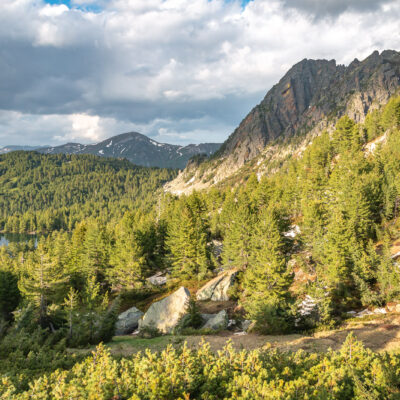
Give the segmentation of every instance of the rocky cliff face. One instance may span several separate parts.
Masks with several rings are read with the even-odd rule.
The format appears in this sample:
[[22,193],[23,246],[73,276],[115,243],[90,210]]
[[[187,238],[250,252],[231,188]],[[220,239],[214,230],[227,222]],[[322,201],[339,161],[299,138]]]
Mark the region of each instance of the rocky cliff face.
[[189,192],[193,189],[200,189],[218,182],[233,174],[246,163],[258,156],[277,139],[285,139],[298,135],[317,134],[345,114],[359,122],[364,120],[366,114],[371,107],[376,107],[387,102],[389,98],[400,89],[400,52],[387,50],[380,54],[376,51],[360,63],[356,58],[349,66],[337,65],[335,61],[305,59],[292,67],[287,73],[267,94],[260,104],[249,113],[218,151],[202,170],[201,176],[194,170],[192,165],[173,182],[167,185],[166,189],[176,193]]

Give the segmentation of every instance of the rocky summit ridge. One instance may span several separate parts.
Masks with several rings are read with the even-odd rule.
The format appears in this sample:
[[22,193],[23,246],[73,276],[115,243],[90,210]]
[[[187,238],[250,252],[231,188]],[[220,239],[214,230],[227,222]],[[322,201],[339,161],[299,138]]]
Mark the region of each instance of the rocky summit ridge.
[[199,160],[189,163],[186,169],[173,181],[166,185],[166,190],[177,194],[190,192],[194,189],[202,189],[220,182],[236,173],[248,163],[257,160],[254,166],[255,172],[259,173],[264,160],[271,161],[278,153],[282,158],[289,152],[297,151],[295,147],[284,150],[282,144],[288,145],[293,137],[305,138],[297,146],[297,150],[310,142],[311,138],[332,126],[339,117],[346,115],[358,122],[363,121],[369,109],[378,107],[387,102],[390,97],[399,91],[400,83],[400,53],[392,50],[386,50],[380,53],[376,51],[362,61],[356,59],[347,66],[337,64],[335,60],[317,60],[305,59],[294,65],[282,78],[279,82],[270,89],[260,104],[254,107],[216,153],[209,159]]

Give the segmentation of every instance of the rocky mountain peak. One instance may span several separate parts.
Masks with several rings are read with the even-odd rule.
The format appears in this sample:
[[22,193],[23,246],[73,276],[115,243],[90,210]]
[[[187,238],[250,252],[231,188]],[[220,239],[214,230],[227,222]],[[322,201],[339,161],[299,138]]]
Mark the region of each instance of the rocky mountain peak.
[[[204,174],[212,176],[214,183],[220,181],[233,173],[246,163],[260,154],[269,145],[277,139],[283,141],[295,135],[303,136],[314,130],[326,128],[345,114],[358,122],[363,121],[370,107],[376,107],[387,102],[389,98],[400,89],[400,53],[392,50],[386,50],[381,53],[375,51],[363,61],[356,59],[347,66],[337,64],[335,60],[320,60],[304,59],[292,67],[277,84],[272,87],[261,102],[254,107],[213,157],[214,163],[210,162]],[[179,193],[211,185],[213,182],[199,185],[196,179],[191,179],[191,186],[183,185],[185,179],[184,174],[176,179],[167,189]],[[204,175],[197,180],[204,181]],[[175,191],[175,185],[180,188]]]
[[261,103],[251,111],[223,146],[223,150],[220,154],[226,156],[236,152],[238,161],[243,163],[258,154],[268,142],[278,138],[299,134],[311,129],[317,121],[335,111],[341,116],[345,113],[347,102],[350,96],[357,92],[363,97],[364,107],[358,110],[359,118],[363,118],[372,102],[378,95],[387,98],[396,91],[399,86],[399,71],[400,53],[388,50],[380,54],[377,50],[361,62],[356,59],[347,67],[336,64],[335,60],[311,60],[305,59],[293,66],[278,83],[267,94]]

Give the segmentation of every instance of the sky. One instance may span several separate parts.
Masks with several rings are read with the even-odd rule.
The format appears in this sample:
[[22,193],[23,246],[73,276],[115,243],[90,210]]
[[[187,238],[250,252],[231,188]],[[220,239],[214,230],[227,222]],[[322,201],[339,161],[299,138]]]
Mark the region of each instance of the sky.
[[123,132],[138,131],[160,142],[181,144],[224,141],[251,109],[262,100],[266,93],[287,71],[291,66],[305,58],[336,59],[339,64],[349,64],[354,58],[363,59],[376,50],[392,49],[400,51],[400,0],[107,0],[0,0],[0,147],[8,145],[59,145],[67,142],[94,143]]

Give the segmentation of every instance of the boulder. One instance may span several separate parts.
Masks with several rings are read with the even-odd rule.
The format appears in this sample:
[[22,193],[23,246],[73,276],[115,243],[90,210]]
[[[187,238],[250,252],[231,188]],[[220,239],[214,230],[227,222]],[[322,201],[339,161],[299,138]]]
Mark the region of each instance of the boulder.
[[235,277],[237,273],[237,269],[232,269],[222,273],[215,278],[210,281],[200,289],[198,291],[196,294],[197,300],[225,301],[229,300],[228,292],[229,288],[233,285]]
[[247,331],[251,325],[252,323],[252,321],[248,320],[244,320],[241,325],[244,332],[248,332]]
[[395,312],[396,310],[396,308],[398,304],[395,302],[388,302],[386,306],[388,312]]
[[147,281],[152,285],[157,286],[162,286],[166,284],[167,282],[167,276],[161,272],[159,272],[154,275],[148,278],[147,277]]
[[138,326],[140,318],[142,317],[143,313],[135,307],[132,307],[119,315],[116,324],[116,330],[115,335],[124,335],[132,333]]
[[208,319],[204,326],[203,325],[203,329],[210,329],[215,330],[222,329],[226,329],[228,324],[228,316],[226,310],[222,310],[217,314],[215,314],[212,318]]
[[139,323],[139,330],[148,327],[156,328],[163,333],[170,333],[178,324],[180,320],[187,312],[188,306],[189,306],[190,294],[187,288],[182,287],[169,296],[159,301],[152,304]]
[[214,314],[200,314],[204,322],[206,322],[211,319],[216,315]]
[[317,300],[308,295],[306,295],[304,300],[300,303],[298,307],[298,311],[300,315],[305,316],[311,315],[314,311],[317,311]]

